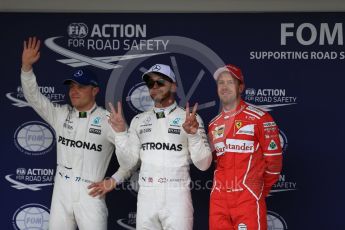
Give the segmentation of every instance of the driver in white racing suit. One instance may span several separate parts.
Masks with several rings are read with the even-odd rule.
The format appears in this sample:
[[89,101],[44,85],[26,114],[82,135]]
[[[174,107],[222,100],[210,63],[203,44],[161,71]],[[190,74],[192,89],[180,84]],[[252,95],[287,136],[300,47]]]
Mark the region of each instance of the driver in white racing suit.
[[121,102],[117,106],[117,113],[111,104],[112,113],[109,120],[116,133],[115,142],[117,151],[116,153],[121,166],[131,169],[141,160],[141,165],[139,177],[139,190],[138,195],[136,229],[157,230],[161,229],[170,230],[193,230],[193,209],[190,190],[190,183],[189,164],[193,163],[200,170],[207,170],[211,163],[212,157],[207,138],[201,118],[196,114],[197,104],[193,107],[193,111],[190,114],[188,102],[185,110],[177,106],[174,97],[176,90],[176,81],[174,73],[168,65],[156,64],[149,69],[143,76],[151,97],[154,101],[154,108],[134,117],[127,133],[125,122],[122,115]]
[[[96,188],[90,189],[90,184],[103,180],[110,160],[114,150],[114,134],[108,122],[106,110],[96,105],[95,98],[99,90],[97,78],[89,69],[79,69],[68,79],[64,83],[69,85],[69,94],[72,106],[54,104],[40,92],[31,66],[39,60],[39,54],[40,41],[35,38],[29,38],[24,44],[22,59],[22,66],[21,79],[24,95],[27,101],[40,116],[54,128],[56,134],[57,148],[57,167],[50,213],[49,230],[73,230],[77,227],[81,230],[106,230],[108,213],[104,197],[105,191],[101,191]],[[116,185],[129,176],[129,172],[121,168],[113,175],[112,180],[106,180],[107,184],[112,181],[111,186],[104,186],[106,190],[112,190]],[[92,192],[95,196],[89,196]]]

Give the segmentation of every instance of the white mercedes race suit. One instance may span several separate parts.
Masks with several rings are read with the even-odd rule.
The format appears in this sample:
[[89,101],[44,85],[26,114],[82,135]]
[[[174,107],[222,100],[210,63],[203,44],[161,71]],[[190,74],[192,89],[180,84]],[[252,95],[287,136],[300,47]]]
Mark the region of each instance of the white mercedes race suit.
[[186,114],[184,110],[177,106],[175,101],[175,103],[162,111],[157,108],[140,114],[134,117],[132,121],[128,132],[120,132],[115,135],[116,154],[121,165],[130,169],[136,165],[140,159],[141,165],[139,177],[139,188],[137,206],[137,220],[136,225],[137,229],[148,229],[191,230],[193,227],[193,209],[190,190],[190,185],[189,164],[193,163],[199,170],[207,170],[212,160],[211,152],[209,146],[202,119],[198,115],[199,128],[197,133],[193,135],[185,132],[182,126],[185,120]]
[[[24,94],[27,101],[42,118],[54,128],[56,136],[57,152],[57,165],[54,188],[50,212],[49,227],[50,230],[74,230],[77,226],[81,230],[103,230],[107,229],[107,217],[108,213],[104,198],[92,197],[88,194],[87,186],[93,182],[98,182],[103,180],[110,160],[114,150],[114,133],[109,125],[105,110],[95,104],[91,110],[83,117],[79,117],[79,111],[68,105],[61,105],[53,104],[50,100],[40,93],[33,71],[26,72],[22,71],[21,76],[21,80]],[[130,174],[120,167],[113,177],[119,183]]]

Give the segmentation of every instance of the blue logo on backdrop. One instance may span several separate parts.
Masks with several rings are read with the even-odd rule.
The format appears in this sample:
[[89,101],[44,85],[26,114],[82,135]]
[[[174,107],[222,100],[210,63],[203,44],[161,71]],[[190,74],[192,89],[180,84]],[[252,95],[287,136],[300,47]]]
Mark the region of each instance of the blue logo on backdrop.
[[69,37],[74,38],[83,38],[87,36],[88,32],[88,28],[86,24],[84,23],[71,23],[67,28],[68,33]]
[[13,216],[12,221],[14,229],[19,230],[47,230],[49,225],[49,209],[46,207],[40,204],[36,204],[32,203],[33,204],[27,204],[23,206],[18,209],[17,210]]
[[[79,22],[77,23],[70,23],[67,27],[67,32],[68,38],[61,36],[51,37],[45,40],[44,42],[47,47],[57,53],[66,57],[67,58],[56,60],[59,62],[70,66],[74,68],[77,67],[90,65],[99,68],[109,70],[123,67],[124,66],[112,63],[122,60],[126,60],[140,58],[144,58],[162,54],[165,52],[158,53],[155,44],[158,47],[164,47],[165,50],[169,42],[170,41],[160,40],[146,39],[146,24],[95,24],[87,26],[85,23]],[[126,50],[126,51],[133,50],[140,50],[150,46],[152,53],[125,55],[120,55],[97,57],[86,56],[85,54],[78,53],[74,50],[77,48],[90,51],[102,51],[109,50],[113,51]],[[63,47],[59,45],[57,40],[63,41],[67,42],[67,47]],[[69,50],[73,47],[73,51]]]
[[42,186],[43,187],[48,186],[52,186],[53,184],[54,169],[40,168],[18,168],[16,169],[16,173],[15,175],[11,174],[6,175],[5,178],[10,184],[11,182],[11,187],[16,188],[14,189],[22,190],[27,189],[33,191],[40,191]]
[[[25,107],[30,107],[29,103],[25,100],[23,90],[21,86],[18,86],[16,92],[12,92],[6,93],[6,97],[11,101],[13,105],[20,108]],[[59,103],[64,101],[66,95],[62,93],[57,93],[54,86],[40,86],[39,85],[38,90],[50,100],[54,103]]]
[[149,93],[147,86],[143,83],[139,83],[134,86],[129,92],[127,98],[126,96],[126,100],[131,109],[135,112],[142,112],[147,111],[152,108],[153,108],[154,104],[154,103]]
[[135,230],[136,220],[136,212],[132,212],[128,213],[128,218],[122,218],[117,220],[117,224],[124,228],[125,229],[131,230]]
[[279,176],[279,180],[273,185],[271,190],[269,196],[271,196],[275,193],[285,192],[296,191],[297,189],[297,182],[294,180],[292,180],[285,175],[286,174],[282,174]]
[[252,88],[247,88],[245,91],[244,96],[244,100],[248,103],[252,104],[257,107],[265,111],[271,111],[273,108],[278,107],[293,105],[297,104],[298,97],[297,96],[288,94],[287,89],[281,89],[273,88],[269,89],[263,88],[256,89]]
[[14,137],[14,142],[16,147],[22,152],[28,155],[35,156],[43,155],[50,151],[53,147],[55,142],[54,132],[50,126],[42,122],[36,121],[31,121],[23,124],[19,126],[15,132]]
[[278,214],[272,211],[267,211],[267,219],[268,229],[271,230],[284,230],[288,229],[285,220]]
[[285,153],[287,149],[288,145],[288,140],[286,135],[280,128],[279,132],[279,136],[281,144],[281,146],[283,153]]

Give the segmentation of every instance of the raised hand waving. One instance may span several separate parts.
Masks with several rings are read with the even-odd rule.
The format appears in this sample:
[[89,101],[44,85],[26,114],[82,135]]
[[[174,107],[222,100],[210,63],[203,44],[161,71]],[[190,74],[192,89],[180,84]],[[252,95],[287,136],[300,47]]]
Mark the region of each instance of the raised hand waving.
[[22,60],[22,69],[27,72],[28,70],[29,72],[32,68],[32,65],[37,62],[40,57],[40,53],[39,51],[41,42],[35,37],[29,37],[28,41],[24,41],[23,47]]

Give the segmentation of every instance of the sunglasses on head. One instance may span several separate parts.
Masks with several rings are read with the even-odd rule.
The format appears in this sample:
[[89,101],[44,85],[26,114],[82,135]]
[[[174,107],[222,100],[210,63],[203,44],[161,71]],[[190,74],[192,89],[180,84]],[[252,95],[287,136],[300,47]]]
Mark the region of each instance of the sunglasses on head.
[[152,89],[157,82],[157,86],[160,87],[164,86],[166,81],[166,80],[161,78],[161,79],[156,80],[148,79],[146,82],[147,87],[150,89]]

